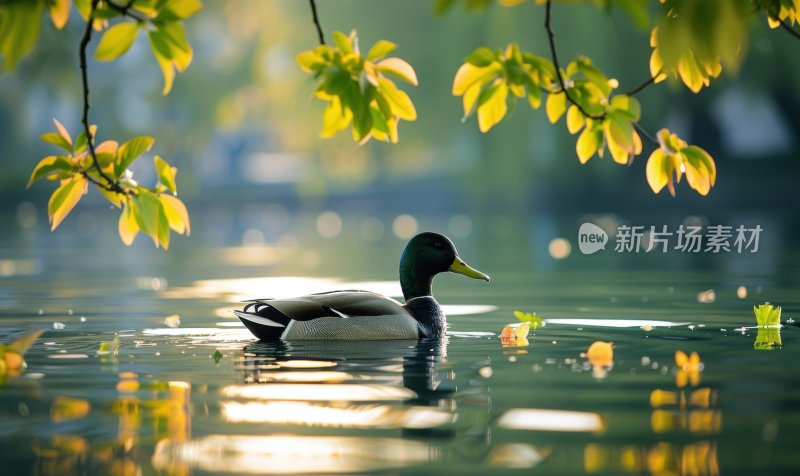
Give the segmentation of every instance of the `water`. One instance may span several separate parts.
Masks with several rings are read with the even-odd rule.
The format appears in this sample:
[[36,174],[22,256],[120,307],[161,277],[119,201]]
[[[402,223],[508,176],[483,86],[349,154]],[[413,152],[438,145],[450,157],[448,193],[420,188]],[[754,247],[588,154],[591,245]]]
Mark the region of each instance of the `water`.
[[[456,240],[466,261],[493,276],[490,285],[451,274],[436,279],[435,292],[449,314],[450,335],[443,341],[257,343],[229,311],[247,297],[291,295],[340,288],[362,287],[398,295],[395,272],[402,241],[389,235],[367,242],[346,215],[342,234],[326,240],[313,232],[314,216],[289,225],[275,237],[263,230],[259,246],[239,247],[244,230],[220,237],[210,218],[199,215],[191,240],[175,239],[169,253],[151,249],[141,236],[132,250],[117,244],[112,227],[100,222],[92,236],[67,229],[60,234],[21,232],[4,237],[2,255],[7,272],[0,286],[0,337],[5,343],[34,328],[47,329],[26,354],[27,371],[0,384],[0,452],[5,474],[161,474],[418,473],[477,474],[537,471],[542,474],[712,474],[791,473],[797,469],[793,438],[800,430],[800,377],[793,367],[800,354],[794,339],[800,330],[786,319],[798,319],[797,255],[790,246],[759,257],[698,258],[681,264],[674,257],[575,257],[562,263],[540,253],[548,246],[537,233],[511,237],[482,232],[476,218],[472,232]],[[782,348],[770,351],[754,350],[757,335],[751,307],[766,300],[783,306]],[[537,311],[547,325],[532,331],[526,344],[504,345],[498,336],[504,325],[515,322],[514,310]],[[613,341],[613,362],[590,362],[583,355],[594,341]],[[675,352],[697,353],[703,365],[678,369]],[[119,355],[97,355],[101,344],[120,341]],[[700,303],[697,294],[713,289],[714,302]],[[736,296],[739,286],[746,287],[746,297]]]

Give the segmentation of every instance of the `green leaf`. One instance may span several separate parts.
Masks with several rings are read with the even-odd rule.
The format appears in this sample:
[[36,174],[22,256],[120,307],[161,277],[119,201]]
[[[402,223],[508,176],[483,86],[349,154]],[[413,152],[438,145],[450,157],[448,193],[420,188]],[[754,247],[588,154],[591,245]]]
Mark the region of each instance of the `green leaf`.
[[477,109],[479,130],[484,133],[488,131],[503,119],[507,112],[507,103],[508,87],[505,81],[498,80],[483,91],[479,96]]
[[110,61],[115,59],[127,52],[130,48],[135,40],[139,29],[138,23],[134,22],[123,22],[115,25],[105,31],[98,45],[95,55],[95,59],[102,61]]
[[716,176],[716,170],[714,162],[710,155],[702,149],[696,146],[689,146],[680,151],[685,169],[686,178],[689,186],[704,196],[708,194],[710,189],[714,185]]
[[393,113],[398,117],[405,120],[413,121],[417,117],[415,108],[413,103],[407,94],[396,87],[393,82],[384,78],[379,78],[379,90],[391,105]]
[[479,47],[470,53],[465,60],[465,63],[467,63],[477,67],[483,67],[487,66],[496,60],[495,53],[490,49],[486,47]]
[[142,154],[150,150],[154,143],[154,138],[147,136],[140,136],[131,139],[120,146],[117,152],[117,158],[114,170],[116,177],[120,177],[133,161]]
[[36,330],[22,336],[6,346],[7,351],[17,352],[18,354],[23,355],[31,346],[35,341],[45,330]]
[[159,30],[149,31],[148,35],[153,53],[162,72],[164,79],[164,85],[162,89],[162,95],[167,95],[171,90],[173,84],[175,73],[172,60],[172,54],[164,34]]
[[58,188],[53,193],[48,203],[48,209],[49,219],[51,223],[51,230],[55,230],[63,220],[70,212],[86,192],[88,184],[88,180],[82,175],[76,175],[70,180],[65,182]]
[[43,177],[66,178],[74,173],[72,165],[64,156],[48,156],[41,160],[34,169],[29,179],[27,186],[28,188],[36,181]]
[[570,134],[574,134],[578,132],[584,126],[585,122],[584,116],[580,111],[577,106],[571,105],[568,109],[566,118],[567,128]]
[[762,327],[771,326],[780,326],[781,310],[781,306],[774,306],[769,303],[765,303],[752,308],[756,317],[758,326]]
[[136,208],[136,202],[132,197],[128,196],[125,199],[125,204],[118,223],[118,232],[121,239],[125,245],[130,246],[140,231],[137,218],[138,212]]
[[549,121],[554,125],[564,113],[566,109],[566,95],[563,91],[558,93],[549,93],[546,103],[546,111]]
[[602,135],[598,128],[596,127],[587,126],[583,131],[579,137],[576,144],[576,152],[581,164],[585,164],[597,151],[601,144]]
[[161,194],[158,199],[161,203],[168,220],[169,227],[176,232],[182,234],[190,235],[191,230],[190,225],[190,221],[187,209],[181,200],[174,196],[165,194]]
[[453,81],[452,92],[453,96],[461,96],[471,87],[477,83],[483,83],[491,81],[494,77],[498,75],[501,69],[499,64],[493,64],[487,67],[480,68],[465,62],[457,71]]
[[168,163],[156,155],[154,158],[154,163],[160,184],[164,186],[169,191],[174,194],[176,191],[175,175],[177,170],[169,165]]
[[379,40],[370,50],[367,57],[368,61],[373,61],[379,58],[386,56],[397,48],[396,44],[390,41],[386,40]]
[[332,137],[337,133],[347,128],[352,119],[352,114],[349,108],[344,109],[341,104],[340,96],[333,96],[329,102],[323,114],[323,127],[320,133],[320,137],[327,138]]
[[203,7],[202,3],[198,0],[167,0],[162,4],[155,21],[178,20],[187,18],[193,15],[202,9]]
[[520,311],[514,311],[514,315],[520,322],[524,322],[529,323],[530,327],[534,329],[542,327],[543,323],[542,318],[535,313],[531,313]]
[[333,41],[335,46],[344,54],[346,54],[354,52],[353,45],[349,37],[342,32],[336,30],[333,34]]
[[45,142],[56,146],[64,150],[69,153],[72,153],[73,149],[71,144],[62,136],[55,132],[48,132],[41,135],[40,139]]
[[380,72],[393,74],[413,85],[417,87],[418,83],[416,74],[412,66],[404,60],[394,57],[387,58],[377,63],[376,67]]
[[133,201],[135,204],[135,211],[134,215],[137,224],[141,231],[150,236],[157,247],[159,243],[159,229],[160,217],[159,217],[161,205],[156,195],[149,190],[139,187],[139,192],[134,196]]
[[40,32],[45,2],[25,0],[26,1],[5,1],[0,4],[0,51],[3,56],[3,69],[14,69],[19,60],[30,52],[37,42]]
[[193,55],[192,49],[186,37],[186,34],[183,22],[167,22],[159,25],[159,31],[165,40],[165,45],[169,50],[169,54],[164,57],[171,59],[175,67],[179,72],[183,72],[191,63]]
[[610,103],[610,109],[618,113],[622,113],[635,123],[641,118],[641,105],[637,99],[623,94],[612,96]]

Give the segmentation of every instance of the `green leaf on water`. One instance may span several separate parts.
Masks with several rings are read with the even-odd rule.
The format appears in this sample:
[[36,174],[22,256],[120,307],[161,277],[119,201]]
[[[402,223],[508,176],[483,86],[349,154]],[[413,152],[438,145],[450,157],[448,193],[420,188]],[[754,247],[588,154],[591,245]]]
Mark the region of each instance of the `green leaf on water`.
[[219,350],[215,350],[214,354],[212,355],[213,361],[214,359],[215,364],[219,364],[220,360],[222,359],[223,355]]
[[515,317],[520,321],[529,323],[531,329],[535,329],[543,326],[543,319],[534,312],[532,313],[520,311],[514,311]]
[[780,306],[774,306],[767,302],[761,305],[754,306],[753,310],[759,327],[767,327],[780,326],[781,308]]

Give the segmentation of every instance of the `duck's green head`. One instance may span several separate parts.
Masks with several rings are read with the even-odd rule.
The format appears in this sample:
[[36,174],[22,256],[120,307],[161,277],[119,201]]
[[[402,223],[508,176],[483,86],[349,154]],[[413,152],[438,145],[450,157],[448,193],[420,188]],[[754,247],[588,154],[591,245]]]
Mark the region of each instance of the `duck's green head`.
[[430,295],[432,280],[437,274],[449,271],[489,282],[489,276],[467,265],[459,256],[455,246],[450,239],[443,235],[431,232],[425,232],[417,235],[410,240],[406,246],[401,257],[400,266],[400,280],[405,299],[421,296]]

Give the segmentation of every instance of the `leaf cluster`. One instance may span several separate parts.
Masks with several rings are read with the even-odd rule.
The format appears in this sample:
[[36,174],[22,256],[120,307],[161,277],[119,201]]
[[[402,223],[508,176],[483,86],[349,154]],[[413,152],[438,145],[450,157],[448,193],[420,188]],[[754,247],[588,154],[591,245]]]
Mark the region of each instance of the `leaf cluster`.
[[714,160],[706,151],[697,146],[690,146],[675,134],[666,129],[662,129],[657,134],[659,145],[651,154],[646,165],[646,175],[649,184],[654,193],[658,193],[666,186],[672,196],[675,196],[674,181],[680,182],[682,175],[685,174],[689,186],[703,196],[708,194],[716,179],[716,168]]
[[333,34],[333,46],[323,44],[313,49],[301,53],[296,57],[300,67],[319,82],[314,95],[328,104],[323,114],[323,127],[320,134],[323,138],[331,137],[352,125],[353,139],[363,144],[372,138],[393,143],[398,141],[398,124],[400,120],[414,121],[417,116],[416,109],[408,94],[397,87],[391,77],[399,78],[413,85],[418,85],[416,73],[409,63],[397,57],[387,57],[398,47],[394,43],[384,40],[377,42],[364,57],[360,52],[356,31],[354,30],[348,35],[338,31]]
[[514,107],[517,98],[526,98],[532,108],[538,109],[542,101],[542,91],[549,91],[555,81],[556,72],[551,62],[543,58],[527,52],[522,52],[516,43],[511,43],[503,50],[492,50],[486,47],[480,47],[469,54],[458,70],[453,81],[452,92],[453,96],[462,96],[464,113],[462,121],[477,112],[479,129],[483,132],[487,132],[505,117],[510,107]]
[[[148,188],[136,182],[128,166],[153,147],[154,138],[146,136],[135,137],[121,144],[110,140],[94,146],[95,156],[100,167],[98,171],[89,152],[87,136],[83,131],[73,140],[65,127],[54,118],[55,132],[44,133],[40,139],[61,149],[61,153],[43,158],[34,169],[29,179],[28,186],[43,178],[60,183],[48,201],[48,214],[52,230],[56,229],[87,192],[89,183],[97,185],[101,193],[114,207],[122,209],[118,227],[119,235],[125,244],[130,245],[140,231],[150,236],[156,246],[169,247],[170,230],[186,235],[190,234],[190,221],[185,205],[175,195],[177,191],[175,179],[178,170],[156,155],[153,159],[158,181],[154,187]],[[104,179],[100,172],[114,181],[122,192],[103,186]],[[92,137],[96,134],[97,126],[92,126],[90,130]]]

